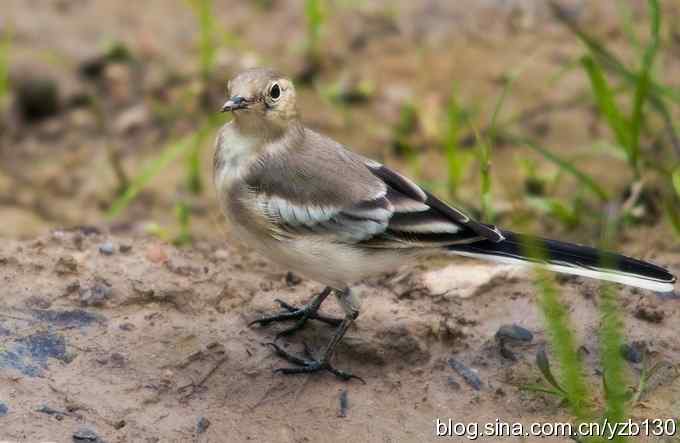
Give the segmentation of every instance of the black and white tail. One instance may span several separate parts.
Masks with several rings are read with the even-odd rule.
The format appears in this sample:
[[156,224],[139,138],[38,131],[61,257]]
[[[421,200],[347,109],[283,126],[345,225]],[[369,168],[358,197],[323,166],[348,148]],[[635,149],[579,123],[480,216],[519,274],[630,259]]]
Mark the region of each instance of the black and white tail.
[[[487,240],[466,244],[460,244],[447,247],[450,252],[459,255],[507,263],[536,263],[551,271],[610,281],[659,292],[673,292],[676,277],[663,268],[653,264],[614,253],[605,252],[589,247],[553,240],[530,237],[507,231],[501,231],[505,239],[498,242]],[[525,251],[530,243],[534,249],[539,260],[528,257]]]

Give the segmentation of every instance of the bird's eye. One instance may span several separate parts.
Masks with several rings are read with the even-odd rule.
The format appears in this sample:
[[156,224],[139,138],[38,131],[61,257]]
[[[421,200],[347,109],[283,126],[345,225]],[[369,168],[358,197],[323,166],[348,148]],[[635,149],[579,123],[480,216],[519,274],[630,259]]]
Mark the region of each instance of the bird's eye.
[[275,100],[276,100],[280,97],[281,93],[280,86],[276,83],[274,83],[271,88],[270,91],[270,97]]

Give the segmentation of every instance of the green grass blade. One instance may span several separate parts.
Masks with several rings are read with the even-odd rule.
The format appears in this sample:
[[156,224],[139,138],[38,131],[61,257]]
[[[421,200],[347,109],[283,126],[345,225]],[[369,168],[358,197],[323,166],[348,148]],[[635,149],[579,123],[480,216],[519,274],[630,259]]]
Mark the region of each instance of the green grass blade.
[[145,166],[140,174],[133,179],[124,193],[113,202],[106,215],[108,219],[112,219],[121,213],[138,195],[151,181],[155,177],[173,161],[193,148],[198,140],[204,132],[208,132],[215,129],[217,120],[211,119],[200,129],[194,133],[168,145],[164,148],[160,155],[152,160]]
[[495,216],[492,197],[491,186],[492,186],[490,153],[491,149],[488,140],[482,136],[474,125],[471,125],[474,132],[477,144],[477,152],[481,182],[481,220],[487,222],[492,223]]
[[[555,2],[549,2],[557,18],[573,33],[577,36],[604,67],[618,74],[628,82],[632,84],[637,83],[637,74],[628,69],[620,60],[594,37],[582,29],[577,22],[564,13],[559,5]],[[680,88],[660,84],[656,82],[652,82],[651,88],[655,96],[664,96],[671,99],[676,103],[680,103]]]
[[130,185],[121,196],[114,201],[107,213],[107,218],[114,218],[129,205],[146,186],[156,176],[174,160],[189,150],[194,144],[199,135],[196,133],[170,144],[163,150],[159,156],[148,163],[140,174],[132,180]]
[[448,181],[447,185],[450,198],[455,198],[461,182],[462,182],[468,157],[461,147],[459,142],[460,138],[460,127],[462,116],[462,111],[458,101],[456,88],[454,84],[452,90],[447,109],[446,116],[446,120],[443,144],[446,156],[447,162]]
[[[569,407],[572,414],[580,420],[585,419],[592,416],[590,400],[588,396],[589,389],[585,377],[582,362],[577,350],[576,341],[569,321],[568,310],[559,300],[559,293],[550,274],[546,270],[536,267],[536,283],[539,293],[539,305],[544,318],[553,353],[559,365],[560,384],[554,379],[554,387],[563,390]],[[528,237],[522,246],[527,256],[532,257],[539,261],[544,261],[544,255],[539,246],[534,240]]]
[[199,48],[201,73],[205,81],[211,77],[215,64],[217,48],[216,43],[216,26],[213,11],[213,4],[212,0],[187,0],[198,19],[200,33]]
[[522,64],[511,71],[506,77],[502,91],[496,103],[490,122],[488,130],[489,139],[490,139],[492,143],[496,140],[496,132],[498,119],[506,99],[509,94],[512,87],[532,58],[530,57],[525,60]]
[[673,171],[671,176],[673,187],[678,197],[680,198],[680,166],[677,166]]
[[609,199],[608,195],[602,187],[589,175],[579,169],[569,161],[565,160],[534,142],[525,138],[513,136],[508,134],[503,134],[514,143],[525,145],[541,155],[546,159],[555,164],[562,170],[573,176],[577,179],[590,191],[603,201],[607,201]]
[[600,301],[598,305],[600,320],[599,336],[600,346],[600,356],[605,384],[606,394],[605,398],[606,404],[605,416],[611,423],[623,422],[626,417],[626,404],[628,396],[624,374],[624,361],[620,351],[624,342],[622,333],[623,329],[623,324],[614,289],[611,284],[602,284],[600,288]]
[[204,147],[206,139],[211,133],[213,129],[219,126],[220,118],[214,114],[208,117],[209,122],[196,132],[197,136],[194,142],[194,146],[191,148],[187,157],[187,187],[189,191],[194,194],[200,194],[203,189],[203,183],[201,177],[201,156],[202,148]]
[[[603,281],[600,285],[600,295],[597,307],[600,321],[599,330],[600,358],[605,396],[605,405],[604,418],[613,423],[619,423],[625,420],[629,393],[627,389],[627,381],[624,373],[625,363],[621,351],[624,341],[623,333],[624,327],[620,308],[613,285]],[[606,223],[602,233],[601,250],[611,250],[618,235],[616,231],[618,224],[616,218]],[[615,264],[604,256],[600,261],[600,268],[615,268]],[[612,441],[623,441],[622,437],[616,437]]]
[[628,124],[623,115],[619,110],[615,100],[615,96],[606,79],[600,67],[591,56],[585,56],[580,60],[589,77],[593,93],[595,97],[598,107],[614,134],[617,142],[626,153],[630,163],[632,161],[631,144],[628,128]]
[[677,238],[680,239],[680,211],[678,210],[680,199],[670,197],[664,200],[664,207],[667,218],[670,223]]
[[[589,50],[594,57],[607,69],[623,78],[631,86],[636,87],[638,80],[638,74],[629,69],[611,52],[594,37],[581,28],[578,23],[562,10],[558,3],[551,1],[549,4],[558,20],[565,24],[569,30],[577,36]],[[650,104],[655,111],[661,115],[669,137],[676,151],[680,154],[680,140],[672,116],[663,100],[667,99],[680,104],[680,88],[667,86],[650,79]]]
[[538,351],[536,355],[536,363],[539,369],[546,380],[551,385],[556,389],[556,391],[562,394],[566,394],[566,391],[560,386],[552,372],[545,348],[541,347]]
[[617,0],[617,7],[619,14],[623,19],[623,29],[627,37],[630,44],[634,47],[637,52],[641,51],[641,47],[640,42],[635,30],[634,25],[634,20],[633,13],[629,4],[628,5],[628,0]]
[[643,61],[641,66],[635,91],[630,131],[630,140],[631,144],[630,148],[631,160],[635,166],[639,165],[639,156],[640,134],[643,123],[643,109],[649,95],[652,81],[652,69],[659,46],[660,19],[660,14],[658,0],[649,0],[650,17],[651,27],[651,39],[645,50],[643,57]]
[[12,41],[12,32],[8,29],[0,41],[0,111],[4,110],[6,98],[9,93],[9,57]]
[[191,222],[191,211],[188,205],[184,202],[180,201],[175,208],[175,212],[179,226],[179,232],[172,242],[177,246],[182,246],[191,243],[192,239],[190,226]]
[[304,9],[307,25],[307,39],[306,43],[308,55],[315,58],[320,56],[320,47],[321,29],[324,22],[324,18],[322,0],[305,0],[305,5]]

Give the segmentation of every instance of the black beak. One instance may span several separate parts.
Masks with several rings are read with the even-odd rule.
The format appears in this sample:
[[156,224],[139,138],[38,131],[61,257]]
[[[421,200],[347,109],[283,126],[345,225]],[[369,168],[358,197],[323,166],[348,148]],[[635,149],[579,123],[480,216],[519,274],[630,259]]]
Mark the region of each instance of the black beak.
[[240,96],[234,96],[227,100],[221,109],[221,112],[228,112],[236,110],[241,109],[247,108],[248,104],[246,99]]

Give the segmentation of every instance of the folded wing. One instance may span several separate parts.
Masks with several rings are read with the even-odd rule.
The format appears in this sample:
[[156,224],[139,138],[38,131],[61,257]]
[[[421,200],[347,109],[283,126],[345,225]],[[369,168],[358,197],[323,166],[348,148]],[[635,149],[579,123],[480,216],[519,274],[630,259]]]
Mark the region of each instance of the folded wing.
[[371,185],[374,190],[372,197],[359,199],[349,204],[335,204],[330,200],[321,205],[284,198],[285,192],[260,193],[257,198],[257,205],[269,219],[274,229],[273,235],[283,238],[296,236],[303,233],[329,237],[325,240],[373,248],[415,248],[438,247],[487,240],[495,242],[502,240],[504,236],[494,227],[479,223],[460,211],[447,205],[406,178],[378,163],[367,159],[362,159],[376,179]]

